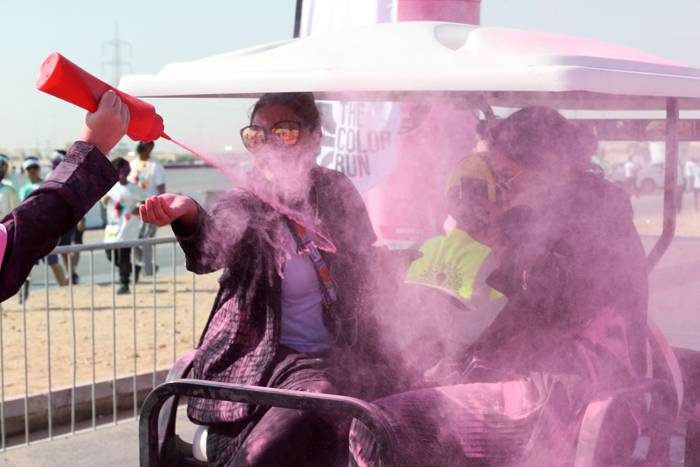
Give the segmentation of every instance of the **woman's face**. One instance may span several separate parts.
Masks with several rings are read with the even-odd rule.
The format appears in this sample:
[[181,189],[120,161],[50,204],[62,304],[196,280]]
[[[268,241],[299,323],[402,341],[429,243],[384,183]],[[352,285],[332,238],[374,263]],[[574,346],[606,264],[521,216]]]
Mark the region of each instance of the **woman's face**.
[[287,146],[278,146],[268,137],[267,143],[253,154],[253,159],[257,168],[262,170],[267,176],[284,175],[304,173],[308,172],[315,164],[315,158],[320,149],[320,131],[318,127],[312,129],[288,107],[281,105],[261,107],[255,114],[251,124],[262,127],[269,131],[277,124],[281,122],[298,122],[300,129],[298,140],[295,144]]

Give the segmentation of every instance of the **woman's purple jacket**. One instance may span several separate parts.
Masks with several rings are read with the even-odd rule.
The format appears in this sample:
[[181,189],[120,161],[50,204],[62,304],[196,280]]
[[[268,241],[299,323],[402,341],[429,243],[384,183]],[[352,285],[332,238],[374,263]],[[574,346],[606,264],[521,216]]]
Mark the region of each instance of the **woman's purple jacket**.
[[22,285],[37,260],[47,255],[55,247],[59,237],[76,224],[85,214],[118,180],[117,172],[108,160],[94,145],[78,141],[69,150],[64,161],[54,170],[45,182],[22,203],[2,220],[0,235],[6,241],[4,252],[0,258],[0,302],[14,295]]

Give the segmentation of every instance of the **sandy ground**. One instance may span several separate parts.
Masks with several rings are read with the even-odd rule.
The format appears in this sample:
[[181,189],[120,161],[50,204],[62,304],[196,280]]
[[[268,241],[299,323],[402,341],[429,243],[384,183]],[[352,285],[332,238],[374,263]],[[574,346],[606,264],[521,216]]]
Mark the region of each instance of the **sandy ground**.
[[[696,212],[692,210],[686,210],[677,215],[676,222],[676,228],[675,235],[686,237],[700,237],[700,212]],[[635,217],[635,224],[640,235],[651,235],[656,236],[660,235],[663,229],[663,218],[658,215],[651,215],[647,216],[639,215]]]
[[[660,191],[652,195],[642,195],[639,197],[632,197],[631,201],[635,214],[634,221],[640,234],[643,235],[661,235],[663,224],[663,193]],[[681,213],[677,214],[675,235],[686,237],[700,237],[700,204],[698,210],[694,209],[694,200],[690,194],[686,193],[684,196]]]
[[[73,382],[73,357],[75,349],[75,376],[77,384],[92,382],[94,364],[96,381],[112,379],[115,373],[119,376],[150,371],[154,368],[167,368],[173,363],[174,357],[192,348],[206,321],[216,292],[218,273],[196,277],[194,300],[192,274],[182,273],[177,276],[177,293],[173,294],[173,276],[157,276],[154,295],[151,277],[143,278],[136,286],[134,295],[114,295],[114,303],[111,285],[94,286],[94,306],[90,307],[92,294],[88,285],[78,285],[73,288],[74,313],[71,312],[70,288],[50,288],[48,300],[44,291],[34,291],[25,312],[15,296],[2,304],[2,385],[5,399],[25,394],[25,328],[26,335],[28,394],[45,393],[49,387],[49,361],[51,372],[51,388],[70,386]],[[136,319],[136,345],[134,345],[134,315]],[[154,359],[154,321],[156,334],[155,353]],[[50,326],[50,344],[48,338],[47,325]],[[46,311],[47,299],[51,310]]]

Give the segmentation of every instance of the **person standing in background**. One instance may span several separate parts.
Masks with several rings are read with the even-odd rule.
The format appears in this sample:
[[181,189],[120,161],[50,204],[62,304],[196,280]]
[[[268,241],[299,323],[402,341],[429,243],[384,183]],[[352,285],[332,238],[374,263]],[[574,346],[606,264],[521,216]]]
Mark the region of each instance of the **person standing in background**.
[[[136,240],[139,235],[139,214],[138,207],[140,203],[146,199],[143,191],[135,184],[126,180],[130,170],[130,165],[124,158],[118,157],[112,163],[119,175],[119,181],[109,191],[103,199],[107,212],[108,224],[105,229],[105,243],[110,243]],[[121,285],[116,294],[128,294],[132,267],[131,258],[131,247],[106,251],[108,259],[112,260],[112,252],[115,256],[113,264],[118,268]]]
[[697,157],[692,158],[693,163],[692,174],[693,177],[691,186],[692,188],[694,203],[694,208],[697,212],[700,208],[699,202],[700,194],[700,164],[698,164]]
[[624,167],[625,182],[628,192],[630,196],[634,195],[635,197],[639,197],[639,192],[637,186],[637,178],[638,166],[634,160],[634,156],[630,155],[627,160],[624,164],[623,169]]
[[[82,236],[85,229],[85,221],[83,217],[78,223],[63,235],[60,238],[57,246],[66,246],[74,244],[82,244]],[[80,256],[79,251],[71,254],[65,253],[61,254],[66,272],[70,275],[69,279],[74,284],[79,284],[79,277],[76,271]],[[66,151],[61,149],[56,149],[50,158],[51,162],[51,172],[55,171],[61,162],[65,159]]]
[[[142,141],[137,144],[136,150],[138,158],[131,163],[131,170],[128,179],[142,190],[147,197],[156,196],[165,192],[165,172],[161,163],[150,158],[154,147],[154,141],[146,142]],[[138,281],[140,270],[146,265],[150,265],[152,256],[152,246],[137,247],[135,251],[136,271],[136,280]],[[138,239],[145,239],[155,237],[157,226],[141,221]]]
[[[19,195],[20,202],[22,202],[34,191],[40,187],[43,182],[41,175],[41,169],[38,159],[34,157],[28,157],[23,163],[23,168],[29,180],[20,190]],[[68,284],[64,271],[59,262],[58,256],[54,254],[46,256],[47,263],[51,269],[56,281],[59,286],[64,286]],[[19,296],[21,302],[28,298],[30,286],[30,280],[28,277]]]
[[697,165],[692,157],[686,160],[684,167],[683,174],[686,182],[686,186],[689,191],[692,191],[694,174],[693,176],[695,164]]
[[676,194],[675,203],[676,201],[676,211],[678,215],[682,212],[684,191],[686,191],[686,177],[683,175],[684,167],[683,163],[679,160],[677,165]]
[[696,179],[698,178],[698,174],[700,170],[696,157],[692,157],[687,160],[684,166],[684,174],[686,181],[686,187],[689,192],[693,193],[695,211],[699,210],[698,209],[698,197],[700,193],[700,187],[696,185]]
[[128,178],[133,183],[137,184],[149,197],[165,193],[165,174],[164,169],[161,163],[151,158],[151,154],[154,147],[154,141],[146,142],[142,141],[138,143],[136,150],[138,157],[131,165],[131,171]]
[[19,190],[19,198],[20,202],[27,198],[28,195],[40,186],[42,182],[40,166],[38,159],[35,157],[27,157],[23,163],[22,167],[29,181]]
[[9,158],[5,154],[0,154],[0,218],[4,218],[8,214],[18,205],[18,197],[17,192],[14,186],[6,177],[10,164]]
[[610,178],[611,172],[610,164],[607,160],[607,154],[605,149],[600,149],[599,153],[593,154],[592,161],[595,167],[598,167],[602,174],[606,178]]

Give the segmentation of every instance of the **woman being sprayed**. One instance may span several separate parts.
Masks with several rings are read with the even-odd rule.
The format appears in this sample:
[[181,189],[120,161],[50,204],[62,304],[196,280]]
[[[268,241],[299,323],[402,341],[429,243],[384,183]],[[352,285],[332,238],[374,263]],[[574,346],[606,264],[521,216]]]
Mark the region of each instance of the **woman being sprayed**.
[[[316,166],[315,159],[320,149],[321,130],[319,113],[311,93],[265,94],[253,107],[250,126],[241,130],[242,141],[253,155],[254,167],[247,190],[228,191],[209,213],[189,198],[166,193],[149,199],[141,209],[142,220],[159,225],[171,223],[187,258],[187,269],[199,274],[225,268],[212,314],[194,359],[192,376],[201,379],[316,392],[341,392],[367,397],[374,393],[358,384],[377,381],[353,355],[374,359],[372,329],[362,313],[367,307],[370,248],[376,239],[359,193],[343,174]],[[336,452],[347,453],[347,426],[341,435],[345,448],[336,444],[336,428],[315,414],[279,408],[268,409],[240,403],[192,399],[187,410],[191,420],[208,425],[207,456],[211,465],[332,465]]]
[[[647,288],[645,254],[632,221],[632,211],[627,195],[590,168],[590,159],[595,149],[595,139],[555,111],[547,108],[523,108],[496,126],[489,162],[498,188],[499,218],[499,241],[494,247],[499,265],[486,282],[507,296],[507,304],[495,320],[455,363],[443,366],[437,387],[395,395],[376,402],[391,421],[399,443],[399,466],[503,465],[561,466],[573,464],[581,419],[587,404],[599,395],[634,386],[644,377]],[[377,465],[377,447],[361,424],[356,422],[350,434],[351,453],[359,466]],[[634,424],[625,418],[626,425],[617,427],[606,444],[622,450],[618,442]]]

